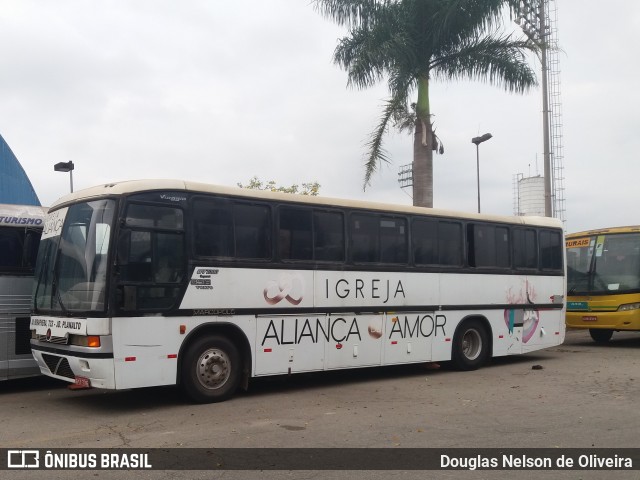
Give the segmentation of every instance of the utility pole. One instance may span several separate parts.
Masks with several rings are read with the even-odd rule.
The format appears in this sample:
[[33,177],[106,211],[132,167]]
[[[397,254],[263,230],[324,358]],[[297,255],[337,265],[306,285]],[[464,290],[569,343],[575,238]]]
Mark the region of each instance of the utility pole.
[[541,81],[542,85],[543,107],[543,150],[544,172],[545,217],[554,217],[552,197],[552,176],[550,144],[550,124],[549,120],[550,114],[548,91],[548,67],[547,63],[548,39],[548,26],[546,22],[546,11],[545,7],[548,0],[521,0],[518,7],[515,11],[517,17],[516,21],[530,40],[538,44],[540,52],[542,75]]

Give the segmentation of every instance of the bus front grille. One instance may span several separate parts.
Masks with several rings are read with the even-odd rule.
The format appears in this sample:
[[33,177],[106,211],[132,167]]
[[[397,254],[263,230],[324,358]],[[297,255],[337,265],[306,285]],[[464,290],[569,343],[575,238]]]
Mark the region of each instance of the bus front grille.
[[42,356],[43,359],[50,371],[55,375],[61,376],[72,379],[76,377],[75,376],[72,371],[68,361],[66,358],[48,354],[43,353]]
[[36,334],[35,339],[41,342],[51,343],[64,345],[68,344],[68,339],[65,335],[64,337],[50,336],[48,339],[46,335],[42,335]]

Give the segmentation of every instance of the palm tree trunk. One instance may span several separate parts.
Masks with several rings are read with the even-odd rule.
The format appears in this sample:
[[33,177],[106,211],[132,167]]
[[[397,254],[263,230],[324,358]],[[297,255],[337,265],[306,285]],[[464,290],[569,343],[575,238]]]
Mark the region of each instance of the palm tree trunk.
[[421,77],[418,82],[418,101],[416,105],[416,118],[414,138],[413,181],[413,205],[417,206],[433,208],[433,136],[432,127],[430,119],[430,113],[428,91],[428,78]]

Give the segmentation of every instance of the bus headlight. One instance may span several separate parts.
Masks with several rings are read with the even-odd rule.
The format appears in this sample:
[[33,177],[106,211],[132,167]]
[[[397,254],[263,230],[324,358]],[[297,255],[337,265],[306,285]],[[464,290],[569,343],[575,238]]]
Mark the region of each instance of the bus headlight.
[[87,347],[101,347],[100,336],[93,336],[73,335],[73,334],[69,336],[69,344],[72,345]]
[[621,306],[618,309],[619,312],[629,311],[633,310],[640,309],[640,303],[632,303],[630,304],[619,305]]

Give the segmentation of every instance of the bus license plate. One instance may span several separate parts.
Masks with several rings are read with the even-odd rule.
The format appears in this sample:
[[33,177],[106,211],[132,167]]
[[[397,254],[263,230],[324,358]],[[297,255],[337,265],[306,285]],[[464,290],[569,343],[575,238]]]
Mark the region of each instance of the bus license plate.
[[585,322],[595,322],[598,320],[596,316],[583,316],[582,319]]
[[86,388],[90,388],[91,387],[90,383],[90,379],[86,377],[76,376],[75,379],[75,385],[78,387]]

